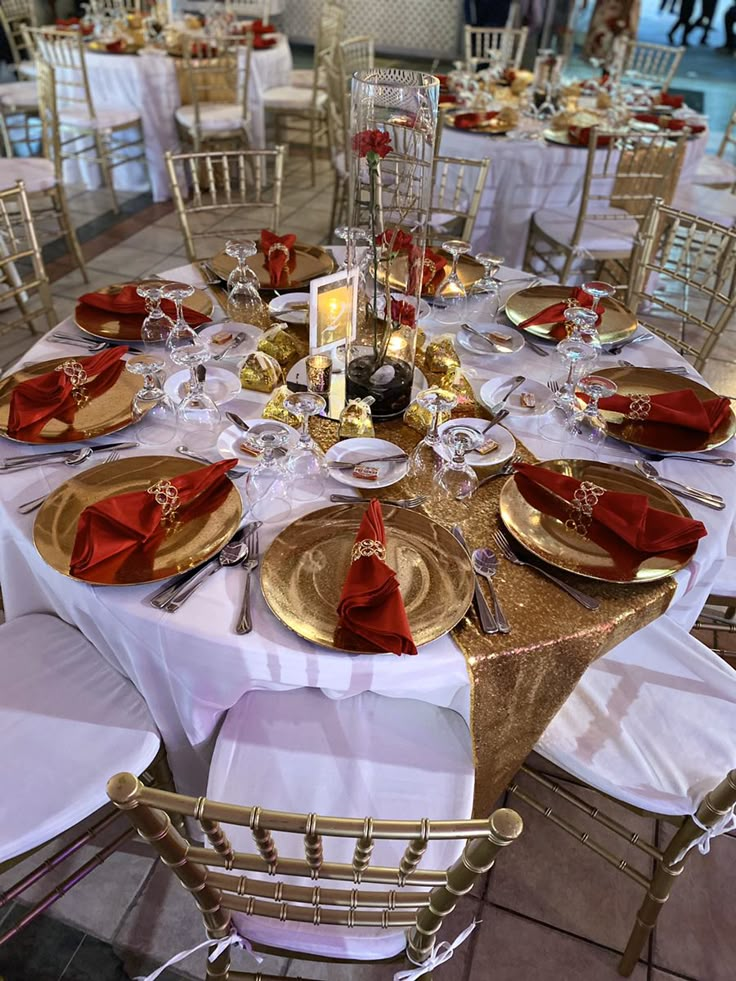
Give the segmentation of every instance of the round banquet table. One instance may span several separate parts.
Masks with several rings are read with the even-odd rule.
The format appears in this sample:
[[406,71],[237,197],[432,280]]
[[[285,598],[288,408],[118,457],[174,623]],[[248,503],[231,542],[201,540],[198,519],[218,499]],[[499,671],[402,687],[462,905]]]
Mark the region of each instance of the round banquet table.
[[[183,66],[181,61],[157,49],[145,48],[138,53],[129,55],[89,52],[86,56],[87,71],[95,105],[98,109],[121,108],[132,109],[141,116],[144,135],[147,169],[140,161],[115,167],[114,174],[116,188],[128,191],[146,190],[150,183],[154,201],[163,201],[171,197],[164,161],[165,151],[178,151],[179,145],[174,114],[182,103],[179,71]],[[264,147],[266,143],[265,115],[263,105],[263,93],[270,88],[288,84],[293,65],[291,51],[286,36],[279,34],[277,43],[272,47],[252,51],[248,101],[251,115],[249,136],[251,147]],[[102,186],[98,167],[91,163],[69,159],[64,164],[64,182],[83,182],[90,188]],[[125,142],[126,133],[119,134],[120,142]]]
[[[503,257],[509,266],[522,266],[530,222],[534,212],[542,208],[564,208],[574,215],[581,196],[588,150],[581,147],[556,145],[545,141],[514,138],[513,132],[508,136],[491,136],[459,130],[447,125],[442,134],[441,151],[443,155],[472,159],[489,158],[491,162],[471,240],[474,252],[491,250]],[[687,141],[678,187],[687,186],[706,150],[708,135],[707,131]]]
[[[78,627],[116,668],[130,678],[143,695],[163,736],[178,788],[184,793],[203,794],[212,739],[225,712],[250,690],[316,687],[338,699],[368,690],[390,697],[409,697],[456,710],[469,718],[470,684],[465,657],[449,634],[421,648],[418,656],[352,655],[318,649],[291,632],[270,613],[258,588],[253,589],[253,633],[237,636],[233,628],[240,605],[244,579],[241,568],[219,570],[173,615],[157,610],[146,601],[157,586],[95,587],[74,581],[46,566],[34,548],[32,537],[34,516],[17,512],[18,504],[56,488],[70,475],[64,466],[43,466],[36,469],[0,475],[0,578],[6,615],[9,619],[31,612],[51,612]],[[728,534],[736,513],[732,469],[673,460],[658,464],[663,474],[724,496],[728,505],[722,513],[690,503],[691,513],[709,529],[692,562],[676,575],[676,592],[666,615],[689,629],[716,581],[725,558]],[[544,383],[553,369],[554,361],[536,355],[526,346],[513,355],[501,357],[461,354],[476,393],[487,379],[521,374]],[[555,458],[560,447],[538,435],[539,419],[510,416],[504,423],[540,459]],[[684,362],[670,347],[656,338],[628,349],[628,358],[640,365],[673,366]],[[636,456],[627,446],[611,442],[598,451],[580,444],[575,455],[632,466]],[[22,360],[24,364],[76,352],[72,343],[67,349],[41,338]],[[259,414],[269,396],[245,391],[227,407],[246,417]],[[323,502],[294,511],[289,520],[327,503],[330,493],[350,490],[330,477]],[[166,275],[202,284],[195,270],[187,265]],[[261,529],[262,553],[280,527],[268,524]],[[142,447],[125,454],[173,452],[179,436],[169,447]],[[28,449],[2,440],[0,450],[3,458]],[[430,337],[447,330],[427,319],[422,325]],[[568,601],[554,588],[552,601],[556,608]],[[720,448],[717,453],[736,457],[736,446]],[[572,639],[571,628],[562,620],[558,628]],[[71,320],[66,320],[63,331],[75,330]],[[502,279],[519,274],[503,269]],[[643,644],[642,661],[648,656]]]

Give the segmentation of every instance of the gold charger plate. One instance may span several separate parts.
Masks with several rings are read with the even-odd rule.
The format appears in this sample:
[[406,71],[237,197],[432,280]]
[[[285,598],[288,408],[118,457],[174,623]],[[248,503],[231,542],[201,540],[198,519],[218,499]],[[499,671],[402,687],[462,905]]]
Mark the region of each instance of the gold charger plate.
[[[569,297],[574,287],[561,285],[550,284],[536,286],[518,291],[511,296],[506,305],[506,313],[512,324],[517,325],[548,307]],[[599,330],[600,339],[603,344],[615,343],[624,339],[634,333],[637,328],[636,318],[624,305],[614,298],[606,298],[601,301],[603,314]],[[559,324],[565,324],[561,318],[557,323],[533,326],[526,329],[529,333],[539,337],[549,339],[549,330]]]
[[[128,314],[119,316],[79,302],[75,310],[75,324],[85,333],[102,339],[123,342],[141,340],[141,328],[145,314]],[[212,299],[202,290],[198,288],[185,305],[208,317],[212,314],[213,307]],[[95,292],[110,293],[128,285],[162,285],[162,280],[143,281],[132,283],[122,283],[112,284]]]
[[7,431],[12,391],[22,382],[52,370],[74,356],[69,354],[66,358],[57,358],[25,367],[0,380],[0,435],[12,441],[40,445],[86,441],[93,438],[117,432],[133,423],[132,399],[142,386],[141,377],[124,370],[115,383],[106,391],[93,398],[85,405],[78,409],[71,427],[57,419],[50,420],[35,440],[16,440],[9,436]]
[[136,54],[143,49],[144,45],[131,42],[127,43],[125,48],[121,50],[114,50],[110,51],[104,42],[94,41],[87,41],[86,45],[89,50],[96,53],[110,54],[115,55],[131,55]]
[[[493,125],[497,117],[482,122],[477,125],[469,127],[456,125],[456,116],[446,116],[446,124],[459,132],[466,132],[490,136],[500,135],[504,135],[516,127],[509,123]],[[458,115],[472,112],[472,110],[462,110]]]
[[[336,267],[335,261],[329,252],[320,246],[310,245],[296,241],[294,248],[295,264],[293,269],[288,271],[288,279],[285,285],[278,285],[279,292],[301,289],[314,279],[332,273]],[[265,264],[265,257],[259,246],[259,251],[247,260],[247,264],[258,277],[260,289],[273,289],[269,273]],[[236,265],[236,260],[222,251],[213,257],[209,263],[214,272],[225,281]]]
[[[261,587],[268,606],[277,618],[296,634],[320,646],[334,650],[346,650],[336,644],[337,607],[359,524],[366,512],[365,506],[343,505],[319,510],[295,521],[277,536],[263,557],[261,568]],[[418,647],[442,636],[454,627],[466,613],[473,597],[474,577],[467,554],[449,532],[423,515],[407,509],[383,507],[386,532],[386,562],[397,574],[414,640]]]
[[[39,511],[34,524],[33,538],[35,547],[46,563],[58,572],[70,578],[69,566],[80,514],[86,507],[112,495],[144,490],[162,478],[169,479],[199,468],[198,464],[185,459],[162,456],[140,456],[103,464],[80,472],[50,494]],[[135,585],[158,581],[203,563],[224,546],[237,529],[241,518],[242,506],[239,493],[233,484],[223,503],[214,511],[173,527],[154,556],[152,565],[142,557],[132,556],[122,568],[108,578],[78,580],[94,585]]]
[[[732,411],[713,433],[704,433],[678,426],[661,423],[639,422],[627,419],[621,423],[617,423],[605,412],[608,435],[620,441],[638,447],[659,452],[696,453],[711,450],[724,444],[736,434],[736,415]],[[701,402],[718,397],[716,393],[696,381],[655,368],[625,367],[616,367],[598,370],[594,373],[610,378],[618,385],[618,394],[627,396],[640,395],[652,396],[689,388]]]
[[[564,504],[560,504],[559,517],[546,513],[550,500],[549,492],[534,487],[525,498],[513,477],[509,478],[502,488],[499,505],[501,518],[508,531],[529,551],[549,565],[592,579],[621,583],[650,582],[672,575],[688,563],[696,551],[697,543],[655,555],[646,555],[632,548],[605,529],[597,528],[594,541],[566,528],[567,511]],[[668,491],[648,479],[622,467],[588,460],[555,460],[543,462],[546,468],[581,480],[589,480],[608,490],[646,495],[653,507],[675,514],[690,517],[690,512]]]
[[[389,266],[389,280],[391,288],[402,292],[406,291],[408,279],[408,257],[404,255],[398,255]],[[466,254],[459,257],[458,266],[458,275],[466,288],[482,277],[484,271],[481,263]],[[449,273],[453,259],[444,249],[433,250],[447,259],[446,273]],[[385,265],[381,263],[377,277],[380,283],[385,281]],[[434,293],[422,293],[426,297],[431,297]]]

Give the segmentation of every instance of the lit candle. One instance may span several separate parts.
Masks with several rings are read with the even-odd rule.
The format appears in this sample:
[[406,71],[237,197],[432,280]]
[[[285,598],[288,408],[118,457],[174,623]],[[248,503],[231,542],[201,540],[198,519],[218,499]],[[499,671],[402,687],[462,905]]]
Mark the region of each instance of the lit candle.
[[396,334],[390,338],[387,349],[387,353],[388,355],[398,359],[405,359],[408,346],[407,341],[400,334]]
[[333,343],[348,336],[350,323],[350,308],[351,290],[347,287],[338,287],[318,296],[318,323],[320,343]]

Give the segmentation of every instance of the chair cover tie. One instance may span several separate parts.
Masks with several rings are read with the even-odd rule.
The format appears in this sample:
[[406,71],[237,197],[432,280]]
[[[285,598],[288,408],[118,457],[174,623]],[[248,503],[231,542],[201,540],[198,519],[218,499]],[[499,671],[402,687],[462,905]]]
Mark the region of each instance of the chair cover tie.
[[[219,941],[208,956],[208,961],[213,962],[229,947],[237,947],[248,951],[258,964],[262,964],[263,958],[255,953],[249,940],[239,935],[233,927],[229,936]],[[214,943],[210,938],[184,952],[180,952],[168,960],[164,965],[145,977],[139,975],[134,981],[154,981],[169,967],[182,961],[201,949]]]
[[480,921],[474,919],[469,926],[462,931],[452,943],[444,941],[437,945],[432,955],[428,960],[414,968],[395,973],[392,981],[414,981],[448,961],[454,956],[454,952],[470,935]]
[[707,827],[701,823],[695,814],[691,815],[693,822],[703,830],[704,834],[692,842],[678,854],[675,860],[675,864],[681,862],[692,847],[696,845],[701,854],[705,855],[709,853],[711,839],[728,832],[736,830],[736,803],[711,827]]

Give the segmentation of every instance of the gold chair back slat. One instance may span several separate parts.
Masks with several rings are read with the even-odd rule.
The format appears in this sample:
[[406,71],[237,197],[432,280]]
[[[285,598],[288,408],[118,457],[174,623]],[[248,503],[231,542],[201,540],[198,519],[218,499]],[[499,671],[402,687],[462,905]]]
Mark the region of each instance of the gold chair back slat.
[[384,890],[333,888],[318,886],[295,885],[278,880],[260,879],[249,876],[234,876],[230,874],[210,871],[207,878],[209,884],[227,893],[233,893],[238,896],[270,900],[276,902],[299,903],[311,906],[332,906],[356,908],[375,908],[392,910],[397,908],[412,909],[428,904],[428,891],[411,891],[394,889]]
[[495,65],[514,68],[520,67],[528,37],[528,27],[514,28],[510,27],[498,28],[488,28],[465,25],[464,36],[464,49],[466,65],[475,71],[480,64],[489,62]]
[[93,13],[120,13],[124,14],[137,13],[141,13],[141,0],[89,0],[90,4],[90,8]]
[[[247,139],[247,127],[250,117],[248,97],[250,83],[252,48],[252,34],[233,36],[204,37],[196,35],[183,35],[181,41],[183,57],[178,63],[180,92],[183,104],[192,104],[194,111],[194,142],[197,150],[210,139]],[[203,118],[207,112],[207,105],[213,103],[239,105],[241,109],[242,129],[240,134],[231,129],[220,133],[203,125]]]
[[624,73],[633,74],[645,81],[659,85],[662,91],[666,91],[677,71],[685,51],[684,47],[674,48],[668,45],[664,45],[639,41],[635,39],[626,38],[622,42],[622,60],[621,65]]
[[63,31],[45,27],[43,28],[26,28],[37,59],[41,60],[52,67],[55,73],[56,97],[57,108],[60,113],[69,112],[79,113],[91,119],[95,119],[95,110],[87,73],[84,46],[81,38],[77,32]]
[[723,158],[730,147],[736,149],[736,107],[731,115],[723,135],[721,142],[717,151],[717,156]]
[[35,27],[37,23],[34,0],[3,0],[0,4],[0,30],[5,36],[10,52],[11,60],[16,70],[16,74],[20,74],[20,69],[24,61],[33,60],[33,51],[24,28]]
[[344,80],[343,84],[349,89],[351,80],[356,71],[366,70],[375,68],[375,44],[373,36],[354,36],[339,42],[335,48],[336,57],[340,72]]
[[467,240],[472,238],[484,187],[487,181],[490,164],[489,157],[477,160],[436,155],[433,162],[432,197],[429,214],[429,245],[440,244],[443,239],[455,236]]

